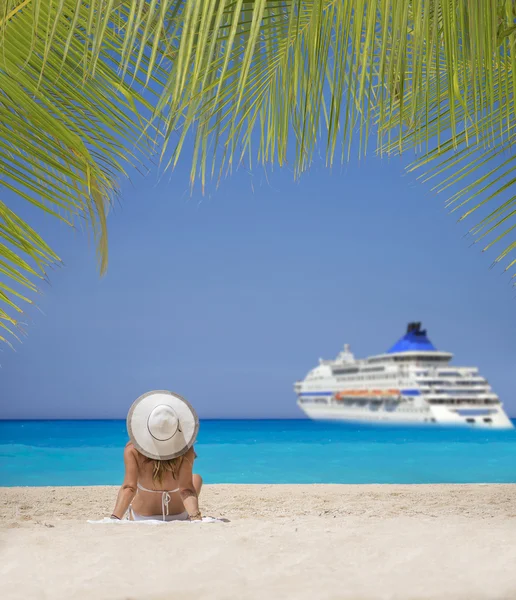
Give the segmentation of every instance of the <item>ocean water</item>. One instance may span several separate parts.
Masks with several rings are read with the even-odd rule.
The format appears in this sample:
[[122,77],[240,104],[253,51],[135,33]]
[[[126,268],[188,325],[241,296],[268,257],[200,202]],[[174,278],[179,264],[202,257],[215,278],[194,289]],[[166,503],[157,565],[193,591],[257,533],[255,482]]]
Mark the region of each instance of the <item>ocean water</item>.
[[[305,420],[202,420],[196,450],[199,457],[196,463],[196,471],[200,472],[207,483],[516,483],[516,430],[503,431],[443,428],[395,427],[316,422]],[[123,448],[127,441],[125,421],[0,421],[0,486],[38,486],[120,484],[123,477]]]

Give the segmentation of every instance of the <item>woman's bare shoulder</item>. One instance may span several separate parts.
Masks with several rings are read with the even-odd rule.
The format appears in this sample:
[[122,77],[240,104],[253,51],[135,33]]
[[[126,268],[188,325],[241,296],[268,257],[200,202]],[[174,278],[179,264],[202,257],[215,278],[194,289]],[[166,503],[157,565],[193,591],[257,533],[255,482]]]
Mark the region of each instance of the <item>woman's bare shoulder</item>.
[[183,458],[187,460],[193,466],[193,462],[197,456],[197,455],[193,446],[188,449],[188,450],[183,456]]
[[124,455],[128,456],[132,456],[137,459],[138,457],[138,453],[132,442],[128,442],[125,447],[124,450]]

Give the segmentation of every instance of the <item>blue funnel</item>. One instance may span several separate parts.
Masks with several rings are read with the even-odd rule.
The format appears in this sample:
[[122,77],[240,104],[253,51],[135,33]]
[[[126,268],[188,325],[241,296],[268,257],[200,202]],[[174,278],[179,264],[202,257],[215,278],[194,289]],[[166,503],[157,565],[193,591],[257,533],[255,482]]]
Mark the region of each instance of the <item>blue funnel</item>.
[[388,353],[393,353],[413,351],[436,351],[436,349],[428,338],[425,330],[421,330],[421,323],[409,323],[406,334],[391,347],[388,351]]

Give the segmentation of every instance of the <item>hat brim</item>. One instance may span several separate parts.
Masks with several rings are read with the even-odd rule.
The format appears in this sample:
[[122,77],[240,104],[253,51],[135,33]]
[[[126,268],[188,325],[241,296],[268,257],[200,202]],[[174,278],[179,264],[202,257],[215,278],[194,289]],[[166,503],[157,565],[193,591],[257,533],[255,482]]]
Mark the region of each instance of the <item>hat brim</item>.
[[[132,404],[127,417],[127,428],[130,439],[136,449],[146,457],[157,460],[169,460],[183,455],[193,446],[199,429],[199,420],[197,414],[188,401],[178,394],[165,390],[149,391],[140,397]],[[159,405],[166,405],[174,410],[178,418],[180,425],[178,432],[171,438],[167,440],[159,440],[152,436],[147,425],[149,414]]]

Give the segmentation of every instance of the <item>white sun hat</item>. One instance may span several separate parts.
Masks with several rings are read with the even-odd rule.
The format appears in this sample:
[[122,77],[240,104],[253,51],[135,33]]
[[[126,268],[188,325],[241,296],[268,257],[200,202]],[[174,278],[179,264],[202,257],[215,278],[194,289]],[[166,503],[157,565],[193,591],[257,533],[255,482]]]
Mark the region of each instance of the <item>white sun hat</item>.
[[134,402],[129,411],[127,418],[127,428],[130,439],[137,450],[146,457],[159,460],[169,460],[185,454],[194,443],[199,429],[199,422],[197,414],[189,402],[179,395],[169,391],[158,390],[145,393]]

